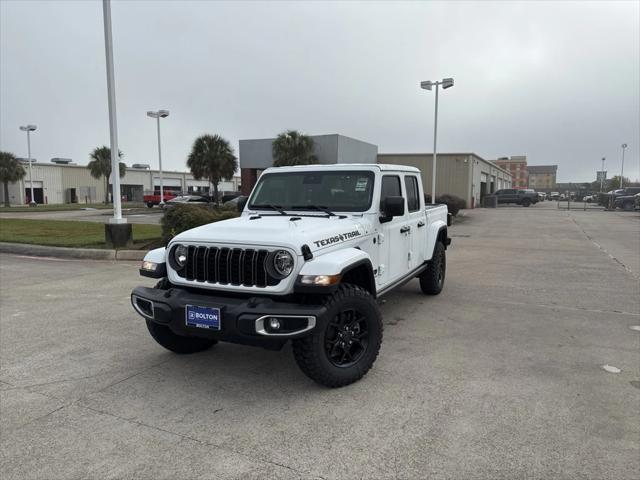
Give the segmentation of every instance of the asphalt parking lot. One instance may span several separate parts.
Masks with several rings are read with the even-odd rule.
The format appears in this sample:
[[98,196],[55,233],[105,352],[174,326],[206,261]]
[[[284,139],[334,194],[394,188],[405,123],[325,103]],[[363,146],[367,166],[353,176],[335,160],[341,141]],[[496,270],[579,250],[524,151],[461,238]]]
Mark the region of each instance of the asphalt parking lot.
[[[475,209],[452,227],[446,287],[439,297],[424,297],[415,281],[388,295],[384,304],[385,336],[380,356],[370,373],[360,382],[338,390],[320,388],[298,371],[289,348],[276,352],[222,343],[202,354],[175,356],[154,343],[128,301],[132,287],[153,282],[138,276],[138,263],[63,260],[0,255],[0,417],[2,478],[327,478],[543,479],[554,478],[636,479],[640,470],[640,331],[631,328],[640,324],[640,213],[566,212],[541,203],[531,208]],[[618,367],[621,373],[608,373],[603,365]]]

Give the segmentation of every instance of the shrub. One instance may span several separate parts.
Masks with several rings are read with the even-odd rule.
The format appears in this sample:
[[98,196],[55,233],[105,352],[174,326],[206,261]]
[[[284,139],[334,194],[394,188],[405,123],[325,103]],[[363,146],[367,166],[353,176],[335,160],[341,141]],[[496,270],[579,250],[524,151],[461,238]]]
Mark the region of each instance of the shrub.
[[454,195],[448,194],[444,194],[436,198],[436,202],[446,204],[449,212],[454,216],[458,215],[459,210],[466,208],[466,204],[465,200],[461,198]]
[[161,221],[162,229],[162,239],[165,246],[175,236],[184,231],[203,225],[236,217],[240,214],[236,211],[220,211],[193,205],[178,205],[165,212]]
[[[466,204],[465,200],[461,198],[451,194],[444,194],[436,198],[436,203],[441,204],[446,204],[448,208],[448,212],[455,216],[457,215],[460,209],[466,208]],[[431,203],[431,194],[425,194],[425,204]]]

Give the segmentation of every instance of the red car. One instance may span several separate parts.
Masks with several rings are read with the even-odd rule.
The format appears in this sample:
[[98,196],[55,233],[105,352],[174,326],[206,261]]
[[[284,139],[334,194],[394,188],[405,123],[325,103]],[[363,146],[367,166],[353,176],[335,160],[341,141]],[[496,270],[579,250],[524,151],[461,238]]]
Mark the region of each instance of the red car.
[[[144,194],[143,199],[144,203],[151,209],[154,205],[160,205],[160,192],[152,194]],[[178,195],[174,192],[168,191],[163,191],[163,198],[165,202],[174,198]]]

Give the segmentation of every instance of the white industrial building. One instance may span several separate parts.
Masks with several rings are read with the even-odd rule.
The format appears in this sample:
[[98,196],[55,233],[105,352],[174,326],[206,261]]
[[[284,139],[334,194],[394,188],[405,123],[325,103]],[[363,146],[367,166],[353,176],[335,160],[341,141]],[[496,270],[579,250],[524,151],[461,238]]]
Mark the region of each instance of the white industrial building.
[[[31,167],[35,201],[40,204],[83,203],[96,203],[103,202],[105,198],[105,179],[96,179],[91,176],[88,167],[66,163],[42,163],[34,162]],[[127,168],[125,175],[121,179],[121,193],[124,201],[142,202],[144,193],[159,192],[160,184],[159,170],[150,170],[147,165],[135,165],[140,168]],[[163,171],[163,185],[165,191],[189,193],[203,193],[213,189],[207,180],[195,180],[190,172]],[[24,163],[27,174],[23,179],[9,186],[9,199],[11,204],[28,204],[30,199],[30,187],[28,163]],[[237,192],[240,187],[240,175],[229,181],[219,183],[219,192]],[[0,188],[0,199],[4,202],[4,189]],[[109,192],[112,185],[109,181]]]

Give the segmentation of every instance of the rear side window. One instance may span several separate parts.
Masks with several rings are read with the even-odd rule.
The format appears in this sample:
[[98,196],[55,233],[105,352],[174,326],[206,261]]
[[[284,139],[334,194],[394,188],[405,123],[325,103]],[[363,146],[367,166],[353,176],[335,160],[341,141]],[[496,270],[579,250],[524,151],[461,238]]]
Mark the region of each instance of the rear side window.
[[405,186],[407,199],[407,203],[409,212],[414,212],[419,210],[420,203],[418,195],[418,189],[417,178],[414,176],[405,176]]
[[381,204],[387,197],[396,196],[401,196],[401,188],[400,177],[396,176],[387,175],[382,177],[381,190]]

